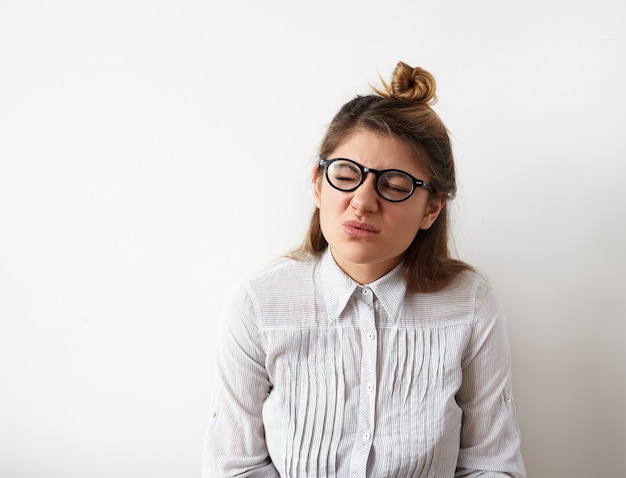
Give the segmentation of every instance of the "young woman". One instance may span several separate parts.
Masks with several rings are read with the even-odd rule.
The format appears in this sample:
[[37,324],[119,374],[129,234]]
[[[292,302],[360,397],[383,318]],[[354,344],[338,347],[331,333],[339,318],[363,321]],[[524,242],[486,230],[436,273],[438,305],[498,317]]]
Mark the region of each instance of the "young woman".
[[316,207],[304,245],[297,251],[246,281],[233,295],[226,310],[223,333],[218,342],[218,384],[204,448],[203,477],[238,477],[525,477],[511,388],[509,345],[502,309],[485,279],[449,254],[447,204],[456,192],[454,161],[446,128],[430,105],[435,97],[435,81],[428,71],[401,63],[395,69],[391,82],[371,95],[357,97],[345,104],[334,118],[320,148],[320,160],[312,174]]

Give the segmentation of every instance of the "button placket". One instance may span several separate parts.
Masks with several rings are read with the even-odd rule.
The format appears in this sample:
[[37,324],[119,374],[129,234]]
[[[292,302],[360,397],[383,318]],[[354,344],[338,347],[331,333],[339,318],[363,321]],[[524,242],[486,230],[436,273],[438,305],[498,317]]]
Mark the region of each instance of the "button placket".
[[364,287],[360,291],[360,298],[356,301],[359,318],[359,327],[361,331],[361,389],[359,403],[357,428],[360,440],[356,440],[352,452],[350,477],[365,476],[367,460],[372,445],[376,400],[375,388],[377,373],[377,350],[374,296],[370,288]]

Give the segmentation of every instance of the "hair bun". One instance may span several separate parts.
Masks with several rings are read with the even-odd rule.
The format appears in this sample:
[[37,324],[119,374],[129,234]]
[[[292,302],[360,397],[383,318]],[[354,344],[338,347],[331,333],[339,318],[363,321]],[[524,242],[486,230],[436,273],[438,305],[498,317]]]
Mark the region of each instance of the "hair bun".
[[419,67],[413,67],[401,61],[397,65],[392,75],[391,84],[387,84],[383,79],[382,81],[385,91],[375,90],[378,94],[387,97],[392,97],[403,100],[415,101],[417,103],[426,105],[436,103],[436,83],[434,77],[427,71]]

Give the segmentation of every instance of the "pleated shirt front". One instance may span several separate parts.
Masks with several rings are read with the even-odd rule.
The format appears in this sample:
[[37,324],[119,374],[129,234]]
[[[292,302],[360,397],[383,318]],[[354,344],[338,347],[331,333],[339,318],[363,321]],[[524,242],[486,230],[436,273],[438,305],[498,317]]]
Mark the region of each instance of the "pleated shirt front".
[[203,477],[392,477],[525,476],[512,397],[508,340],[500,306],[482,277],[473,273],[462,273],[449,287],[437,293],[414,293],[407,291],[400,266],[366,287],[356,283],[339,268],[328,251],[318,260],[283,260],[253,277],[234,293],[225,310],[223,331],[218,341],[218,375],[213,414],[207,430],[203,464]]

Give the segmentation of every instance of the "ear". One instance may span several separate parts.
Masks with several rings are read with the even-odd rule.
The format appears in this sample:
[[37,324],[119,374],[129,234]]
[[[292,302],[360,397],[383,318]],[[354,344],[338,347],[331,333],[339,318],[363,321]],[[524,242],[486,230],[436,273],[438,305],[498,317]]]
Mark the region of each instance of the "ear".
[[446,196],[442,195],[434,194],[430,199],[428,204],[424,215],[420,224],[420,229],[423,230],[429,229],[438,217],[446,203]]
[[322,175],[318,173],[320,173],[319,166],[314,168],[312,174],[313,189],[314,195],[315,204],[318,209],[320,208],[320,202],[322,182]]

